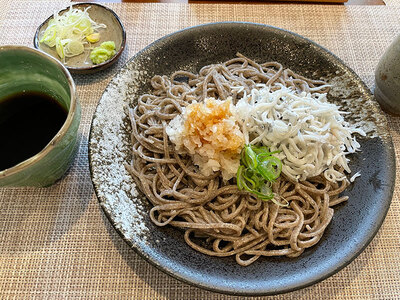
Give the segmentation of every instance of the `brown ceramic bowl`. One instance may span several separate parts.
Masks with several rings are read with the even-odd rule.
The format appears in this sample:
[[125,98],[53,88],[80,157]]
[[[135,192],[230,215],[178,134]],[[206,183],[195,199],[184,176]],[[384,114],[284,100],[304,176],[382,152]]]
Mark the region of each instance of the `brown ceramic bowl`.
[[[85,74],[92,73],[103,70],[109,67],[119,59],[125,47],[126,41],[126,32],[117,14],[112,10],[104,6],[94,3],[80,3],[71,5],[74,8],[85,9],[90,6],[88,11],[89,15],[95,22],[105,24],[107,27],[100,32],[101,37],[99,41],[92,44],[93,48],[99,46],[102,42],[109,41],[114,41],[116,46],[116,54],[110,59],[100,64],[94,65],[89,57],[89,53],[86,49],[82,54],[72,57],[66,58],[64,65],[71,73],[78,74]],[[46,30],[48,23],[54,16],[49,16],[38,28],[34,37],[34,47],[47,53],[59,60],[60,58],[56,52],[55,47],[51,48],[44,44],[39,42],[42,33]],[[70,6],[60,11],[60,15],[69,10]]]

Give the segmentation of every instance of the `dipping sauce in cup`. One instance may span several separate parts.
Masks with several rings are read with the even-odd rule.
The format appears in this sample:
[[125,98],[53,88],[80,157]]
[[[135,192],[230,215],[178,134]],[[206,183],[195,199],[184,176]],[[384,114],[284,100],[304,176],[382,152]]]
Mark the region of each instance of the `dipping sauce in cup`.
[[24,46],[0,46],[0,186],[49,186],[62,177],[69,167],[75,155],[78,146],[77,135],[80,119],[81,110],[76,94],[75,85],[69,72],[60,62],[43,52]]

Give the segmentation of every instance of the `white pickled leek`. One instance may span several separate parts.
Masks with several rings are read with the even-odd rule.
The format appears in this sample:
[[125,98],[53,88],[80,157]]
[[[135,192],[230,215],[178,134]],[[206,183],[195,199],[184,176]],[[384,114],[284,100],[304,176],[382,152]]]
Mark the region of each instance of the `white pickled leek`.
[[71,7],[64,14],[56,13],[54,14],[52,19],[48,22],[48,26],[41,36],[39,42],[45,44],[50,47],[56,47],[56,51],[59,57],[64,61],[66,57],[72,57],[83,53],[85,50],[90,48],[90,42],[97,42],[99,39],[99,35],[98,30],[102,28],[106,28],[105,24],[98,23],[91,19],[88,13],[90,6],[82,10]]

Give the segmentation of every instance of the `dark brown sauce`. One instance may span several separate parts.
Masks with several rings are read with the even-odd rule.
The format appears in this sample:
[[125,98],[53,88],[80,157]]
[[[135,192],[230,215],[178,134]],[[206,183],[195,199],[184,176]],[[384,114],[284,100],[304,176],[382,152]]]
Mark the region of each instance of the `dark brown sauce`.
[[38,92],[26,91],[9,96],[0,100],[0,171],[14,166],[38,153],[47,145],[60,129],[66,120],[67,112],[54,98],[46,94]]

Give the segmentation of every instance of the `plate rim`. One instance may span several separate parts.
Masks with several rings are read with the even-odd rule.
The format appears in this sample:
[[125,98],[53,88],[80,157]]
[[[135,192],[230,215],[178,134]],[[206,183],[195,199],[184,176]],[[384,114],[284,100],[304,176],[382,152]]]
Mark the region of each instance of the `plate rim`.
[[[168,269],[158,264],[148,256],[141,252],[137,244],[126,238],[121,230],[116,226],[117,224],[112,218],[111,214],[104,206],[93,178],[94,173],[92,159],[92,149],[91,145],[93,138],[93,123],[99,105],[104,94],[104,92],[96,106],[92,120],[89,134],[88,147],[89,167],[92,184],[97,198],[104,213],[114,229],[118,234],[132,249],[149,263],[154,266],[159,270],[180,281],[205,290],[222,294],[237,296],[269,296],[287,293],[306,288],[322,281],[337,273],[352,262],[364,251],[374,238],[379,231],[386,217],[393,198],[396,176],[396,159],[392,137],[387,127],[387,130],[389,134],[384,141],[390,146],[386,148],[389,157],[394,158],[388,163],[388,167],[392,167],[391,185],[390,189],[385,190],[384,194],[388,196],[385,210],[381,211],[379,221],[374,223],[374,227],[368,232],[368,236],[360,247],[355,247],[357,249],[349,259],[344,260],[332,270],[316,278],[303,283],[279,290],[258,290],[249,292],[241,290],[240,291],[230,288],[223,289],[205,284],[191,281],[187,278],[175,273],[172,269]],[[189,31],[217,25],[235,25],[262,27],[287,34],[304,41],[312,45],[322,51],[324,57],[329,57],[335,59],[338,64],[342,66],[357,79],[367,93],[369,98],[373,98],[371,91],[358,74],[341,59],[329,50],[312,40],[297,33],[281,28],[267,24],[251,22],[231,21],[225,21],[221,22],[213,22],[186,27],[163,36],[157,39],[130,57],[117,73],[113,77],[106,87],[105,92],[116,77],[118,77],[135,59],[147,51],[173,36]],[[379,107],[385,119],[386,128],[388,123],[387,118]]]

